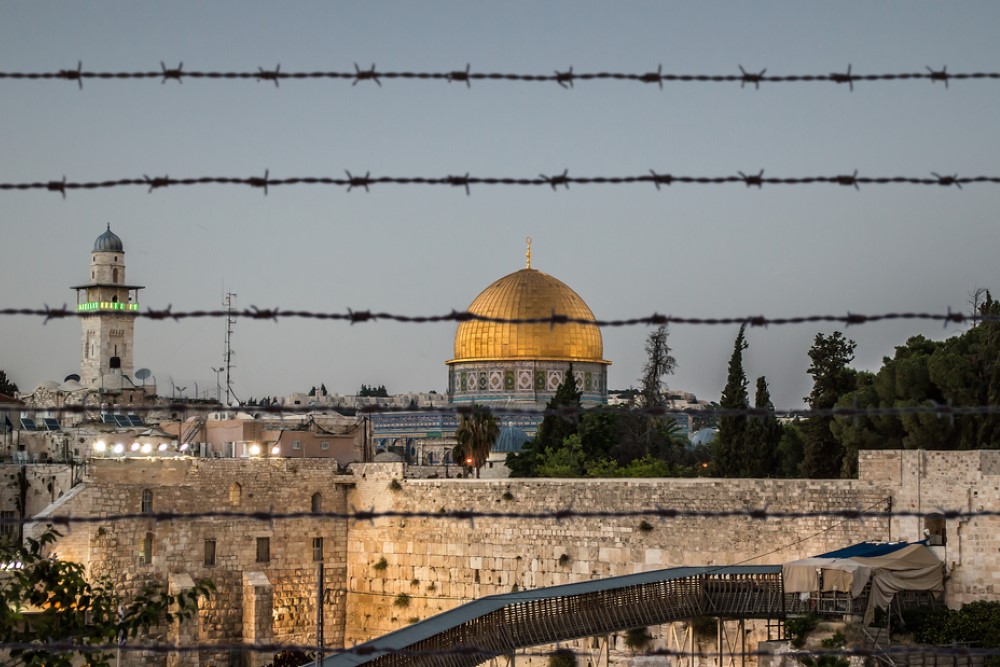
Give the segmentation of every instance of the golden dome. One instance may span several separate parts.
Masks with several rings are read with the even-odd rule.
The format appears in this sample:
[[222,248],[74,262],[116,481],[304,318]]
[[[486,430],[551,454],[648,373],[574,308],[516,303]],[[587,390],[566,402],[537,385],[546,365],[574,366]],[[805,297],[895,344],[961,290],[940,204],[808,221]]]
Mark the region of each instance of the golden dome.
[[[532,323],[507,323],[473,320],[460,323],[455,336],[454,359],[446,363],[486,360],[558,360],[609,363],[603,360],[602,335],[599,326],[580,323],[552,324],[548,322]],[[577,319],[595,320],[593,313],[581,297],[562,281],[535,269],[525,268],[497,280],[478,295],[467,309],[471,312],[486,317],[508,319],[550,318],[555,314]]]

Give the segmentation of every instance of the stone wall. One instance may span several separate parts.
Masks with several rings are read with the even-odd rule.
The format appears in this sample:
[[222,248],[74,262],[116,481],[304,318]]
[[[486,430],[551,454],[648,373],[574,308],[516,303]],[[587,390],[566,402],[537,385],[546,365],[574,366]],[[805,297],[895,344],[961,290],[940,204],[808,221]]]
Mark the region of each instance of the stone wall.
[[739,480],[701,479],[563,480],[403,480],[401,464],[370,464],[354,467],[358,485],[349,493],[349,505],[364,510],[431,513],[428,517],[383,518],[351,522],[348,547],[348,594],[346,640],[350,646],[482,596],[682,565],[772,564],[829,551],[858,541],[886,539],[889,521],[873,518],[850,520],[828,516],[764,520],[744,516],[696,516],[679,518],[605,517],[477,518],[473,521],[445,517],[449,511],[553,513],[567,509],[585,513],[665,508],[702,513],[755,510],[815,512],[888,508],[888,494],[877,486],[852,480]]
[[[218,589],[199,614],[197,633],[200,642],[239,643],[244,636],[244,610],[259,606],[256,601],[244,600],[245,574],[258,573],[269,583],[266,619],[272,623],[269,641],[302,644],[316,642],[317,564],[314,560],[313,538],[323,537],[325,642],[332,646],[342,646],[345,604],[347,524],[344,519],[310,518],[314,494],[318,493],[321,512],[346,512],[346,487],[353,479],[337,473],[337,461],[318,459],[174,459],[93,460],[88,481],[62,502],[43,513],[33,530],[41,531],[46,515],[103,516],[151,511],[150,518],[75,525],[71,534],[57,546],[62,557],[88,564],[92,577],[109,577],[123,591],[135,591],[148,582],[166,585],[171,575],[186,574],[194,580],[210,579]],[[207,511],[261,512],[304,512],[306,517],[271,521],[240,517],[157,520],[156,512],[198,513]],[[201,664],[229,664],[229,654],[204,653]],[[215,540],[215,563],[205,563],[206,540]],[[259,641],[269,629],[258,625],[249,640]],[[258,537],[269,539],[267,558],[259,551]],[[143,492],[151,493],[152,508],[143,507]]]

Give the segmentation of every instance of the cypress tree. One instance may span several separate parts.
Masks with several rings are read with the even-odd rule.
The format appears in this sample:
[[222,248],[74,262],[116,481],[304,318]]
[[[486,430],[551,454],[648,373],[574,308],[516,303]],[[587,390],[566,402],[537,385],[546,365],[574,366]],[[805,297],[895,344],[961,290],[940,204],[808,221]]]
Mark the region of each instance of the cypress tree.
[[[745,414],[723,415],[719,418],[718,436],[715,445],[715,466],[716,474],[723,477],[736,477],[744,474],[744,458],[746,454],[746,440],[747,418]],[[747,381],[742,362],[742,353],[748,346],[745,337],[745,324],[740,327],[729,364],[727,382],[720,399],[720,407],[725,410],[746,410],[748,405]]]

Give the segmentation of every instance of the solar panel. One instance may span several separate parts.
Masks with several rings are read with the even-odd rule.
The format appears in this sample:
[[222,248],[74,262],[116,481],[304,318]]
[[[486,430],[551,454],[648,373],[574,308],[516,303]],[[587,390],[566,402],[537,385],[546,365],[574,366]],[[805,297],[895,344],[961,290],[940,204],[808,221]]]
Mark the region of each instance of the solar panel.
[[56,431],[61,430],[61,426],[57,418],[43,418],[43,422],[46,429],[50,431]]
[[29,431],[34,431],[38,430],[34,420],[30,418],[25,418],[21,417],[20,420],[22,429]]
[[114,420],[116,425],[122,427],[128,427],[131,425],[129,421],[125,415],[114,415]]
[[140,415],[134,414],[130,414],[126,416],[129,421],[130,425],[138,427],[140,426],[144,426],[144,423]]
[[102,414],[101,419],[102,423],[109,424],[116,424],[115,416],[110,414]]

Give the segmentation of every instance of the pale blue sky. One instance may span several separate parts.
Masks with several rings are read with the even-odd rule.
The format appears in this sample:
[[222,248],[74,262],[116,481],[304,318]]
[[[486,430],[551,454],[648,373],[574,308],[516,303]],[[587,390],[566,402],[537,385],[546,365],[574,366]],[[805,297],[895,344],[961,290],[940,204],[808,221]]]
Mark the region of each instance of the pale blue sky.
[[[1000,287],[997,185],[969,185],[964,190],[905,186],[834,187],[652,186],[573,186],[570,191],[480,186],[468,197],[459,189],[383,185],[369,193],[314,186],[274,188],[268,196],[246,187],[207,186],[147,192],[139,187],[59,195],[37,191],[0,193],[0,279],[6,306],[30,307],[74,301],[68,286],[86,281],[90,247],[108,221],[124,241],[129,281],[146,285],[141,304],[182,310],[218,308],[227,289],[239,293],[238,305],[340,311],[351,308],[426,315],[464,309],[484,286],[523,265],[524,236],[534,236],[534,266],[570,284],[601,318],[626,318],[658,312],[691,317],[960,310],[974,286]],[[553,84],[384,80],[382,86],[333,80],[268,82],[189,80],[86,81],[83,91],[64,81],[0,81],[0,181],[99,179],[151,175],[190,176],[340,176],[347,171],[400,176],[528,176],[569,170],[572,175],[633,175],[656,171],[705,176],[757,171],[779,177],[859,172],[870,176],[1000,173],[1000,81],[857,83],[854,91],[829,83],[771,84],[754,91],[735,84],[681,83],[658,87],[615,81],[580,82],[570,91]],[[1000,4],[993,2],[821,3],[664,2],[4,3],[0,3],[0,71],[55,71],[82,63],[89,70],[154,70],[161,61],[190,70],[350,70],[355,63],[387,70],[474,70],[536,73],[593,71],[726,73],[767,68],[769,74],[884,72],[1000,70]],[[361,384],[386,384],[392,391],[444,390],[455,325],[347,324],[288,321],[237,323],[234,386],[239,397],[284,394],[324,382],[331,391],[352,392]],[[165,322],[138,321],[136,365],[149,367],[161,385],[215,386],[211,367],[221,364],[224,321]],[[25,390],[79,369],[79,322],[0,318],[1,365]],[[816,333],[834,328],[799,325],[749,331],[748,377],[766,374],[779,407],[797,407],[809,389],[807,349]],[[680,366],[669,385],[717,400],[737,328],[677,326],[670,339]],[[846,332],[859,342],[857,366],[871,368],[914,332],[941,338],[957,330],[922,321],[855,326]],[[641,372],[644,327],[604,331],[612,387],[633,385]]]

